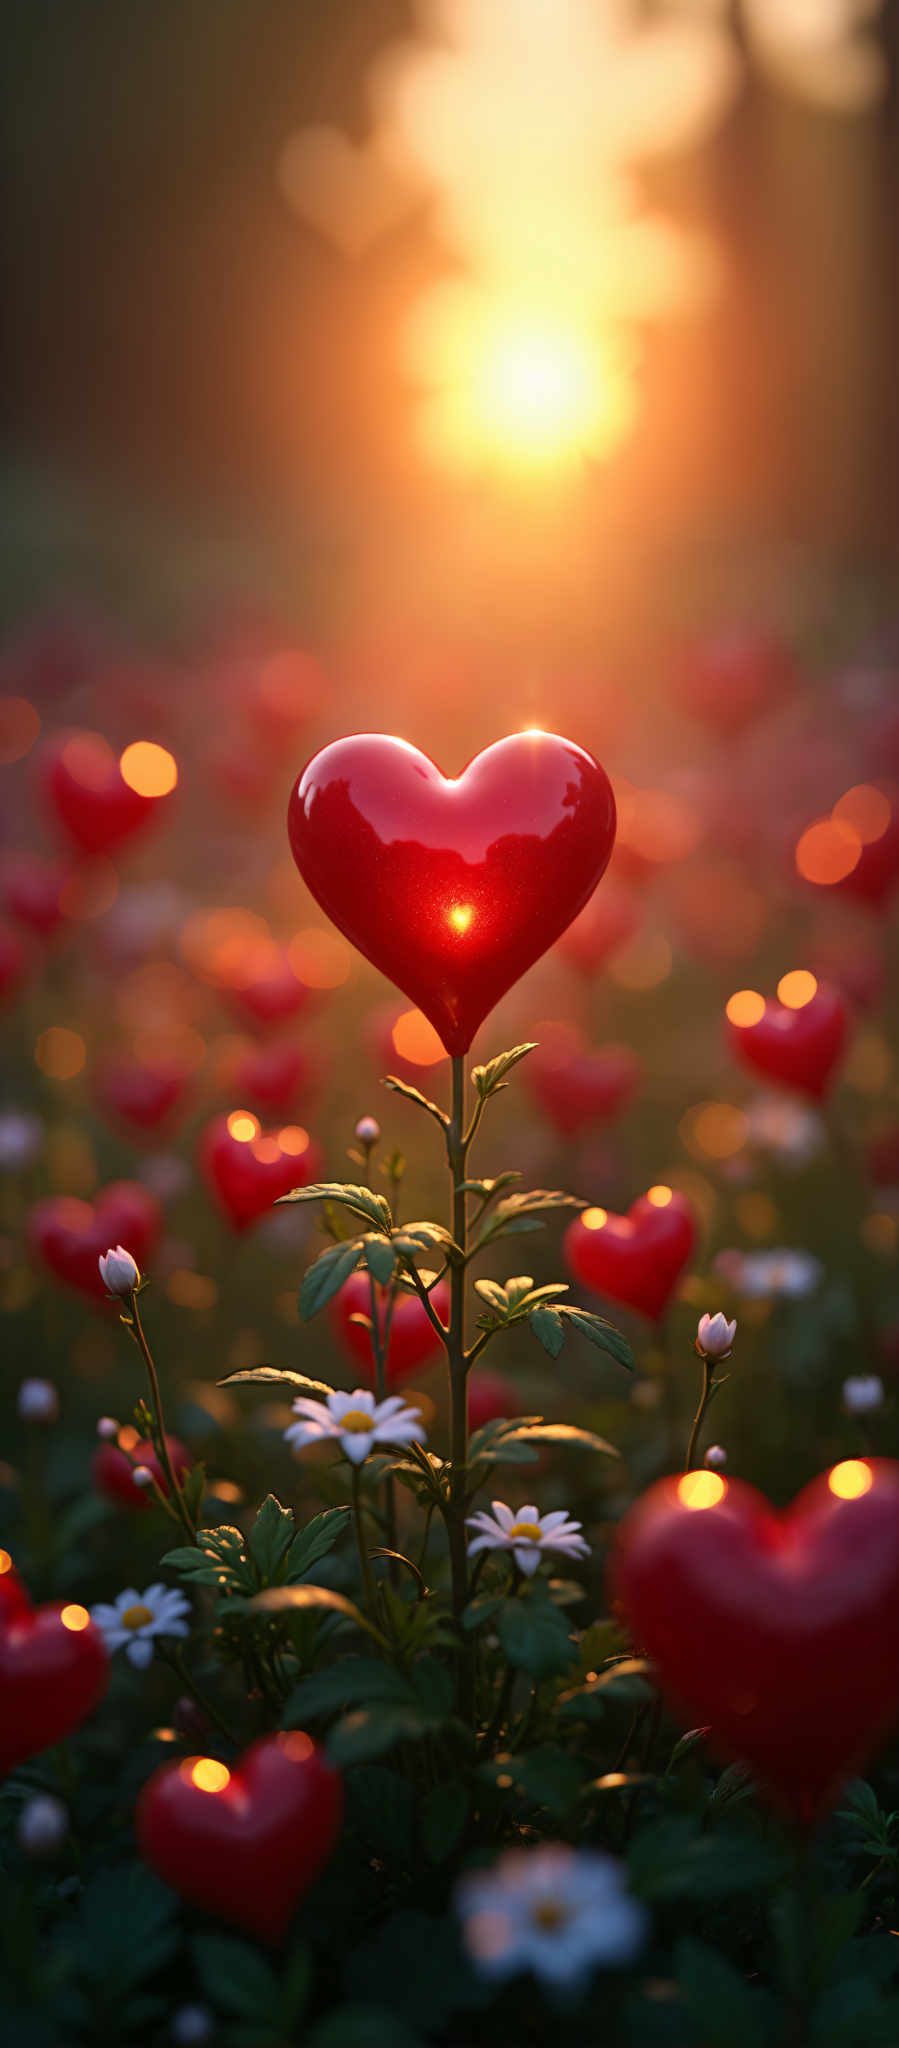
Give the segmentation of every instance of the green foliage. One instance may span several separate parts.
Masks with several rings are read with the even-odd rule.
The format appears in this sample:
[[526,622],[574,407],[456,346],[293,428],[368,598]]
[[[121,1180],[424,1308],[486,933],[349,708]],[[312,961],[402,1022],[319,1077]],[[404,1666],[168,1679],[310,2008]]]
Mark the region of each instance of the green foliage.
[[441,1108],[412,1085],[395,1076],[389,1075],[385,1078],[384,1085],[422,1108],[430,1115],[445,1129],[449,1123],[449,1118]]
[[494,1057],[489,1063],[472,1068],[471,1079],[478,1099],[482,1103],[508,1085],[506,1077],[519,1062],[532,1050],[536,1049],[536,1042],[526,1042]]
[[299,1298],[299,1312],[303,1320],[310,1320],[331,1300],[361,1263],[365,1254],[365,1239],[358,1238],[347,1242],[343,1242],[327,1247],[307,1270],[302,1281]]
[[498,1629],[503,1650],[511,1665],[538,1680],[563,1674],[573,1661],[574,1651],[568,1624],[562,1611],[555,1605],[545,1580],[538,1577],[528,1583],[517,1597],[505,1601],[499,1614]]

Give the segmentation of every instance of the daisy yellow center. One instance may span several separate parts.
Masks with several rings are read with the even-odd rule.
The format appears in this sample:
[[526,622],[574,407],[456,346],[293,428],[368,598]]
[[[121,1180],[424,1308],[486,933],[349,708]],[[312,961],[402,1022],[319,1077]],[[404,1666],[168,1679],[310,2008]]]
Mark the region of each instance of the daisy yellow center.
[[569,1916],[566,1908],[558,1902],[550,1899],[546,1899],[538,1902],[534,1905],[532,1916],[534,1923],[541,1931],[554,1932],[564,1924]]
[[541,1540],[542,1532],[539,1524],[528,1521],[519,1521],[514,1524],[508,1533],[511,1538],[519,1538],[537,1542]]
[[138,1629],[152,1622],[153,1616],[151,1609],[143,1603],[136,1603],[122,1612],[120,1616],[120,1624],[127,1629]]
[[370,1432],[374,1426],[373,1416],[367,1411],[354,1409],[349,1411],[340,1419],[339,1425],[340,1431],[348,1431],[352,1433],[360,1433]]

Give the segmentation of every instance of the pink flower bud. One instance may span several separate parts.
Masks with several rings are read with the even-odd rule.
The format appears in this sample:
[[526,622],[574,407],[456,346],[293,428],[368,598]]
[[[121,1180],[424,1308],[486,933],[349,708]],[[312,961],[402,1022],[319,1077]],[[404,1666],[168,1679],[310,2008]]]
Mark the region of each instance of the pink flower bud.
[[118,1436],[119,1424],[114,1418],[109,1416],[101,1416],[96,1425],[98,1437],[104,1440],[113,1440]]
[[858,1415],[875,1411],[883,1405],[884,1397],[883,1381],[876,1374],[849,1376],[843,1383],[842,1392],[844,1409],[850,1414]]
[[20,1815],[17,1830],[18,1841],[25,1854],[34,1858],[50,1857],[65,1841],[69,1828],[68,1812],[61,1801],[48,1793],[27,1798]]
[[58,1394],[55,1385],[46,1379],[36,1378],[26,1378],[20,1385],[17,1400],[17,1411],[22,1420],[49,1425],[57,1420],[59,1407]]
[[729,1321],[721,1311],[714,1315],[704,1314],[699,1320],[696,1342],[698,1351],[707,1359],[720,1360],[727,1358],[730,1354],[737,1326],[736,1320]]
[[727,1463],[727,1453],[723,1446],[715,1444],[708,1447],[705,1453],[704,1460],[705,1466],[713,1470],[723,1468]]
[[131,1475],[134,1485],[142,1489],[146,1489],[152,1486],[154,1482],[154,1475],[148,1466],[138,1464],[133,1469]]
[[374,1146],[379,1141],[381,1134],[380,1127],[375,1118],[371,1116],[363,1116],[357,1123],[355,1129],[355,1137],[357,1142],[366,1147]]
[[109,1293],[120,1298],[127,1298],[139,1284],[141,1276],[136,1263],[131,1254],[120,1244],[99,1257],[98,1264],[101,1277]]

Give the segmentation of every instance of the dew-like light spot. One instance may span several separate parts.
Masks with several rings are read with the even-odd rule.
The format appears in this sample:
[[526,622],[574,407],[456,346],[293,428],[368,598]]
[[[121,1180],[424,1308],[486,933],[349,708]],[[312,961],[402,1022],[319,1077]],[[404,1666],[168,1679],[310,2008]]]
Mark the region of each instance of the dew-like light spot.
[[231,1138],[241,1143],[251,1142],[259,1136],[261,1127],[257,1118],[247,1111],[234,1111],[227,1117],[227,1129]]
[[596,1231],[601,1229],[606,1225],[608,1218],[608,1212],[600,1207],[591,1207],[582,1212],[580,1220],[584,1228],[590,1231]]
[[720,1475],[710,1471],[694,1471],[684,1475],[677,1485],[677,1497],[683,1507],[692,1510],[707,1509],[721,1502],[726,1495],[727,1483]]
[[869,1491],[873,1485],[874,1477],[869,1465],[864,1460],[845,1460],[832,1468],[828,1476],[828,1487],[837,1498],[847,1500],[859,1498]]
[[647,1199],[654,1208],[665,1208],[670,1204],[673,1198],[673,1191],[668,1185],[658,1184],[648,1189]]
[[216,1793],[222,1791],[230,1781],[231,1774],[227,1767],[218,1760],[203,1757],[191,1761],[183,1767],[191,1782],[200,1790],[209,1793]]
[[90,1624],[90,1616],[87,1609],[77,1603],[64,1606],[60,1614],[60,1621],[67,1630],[76,1633],[83,1631]]

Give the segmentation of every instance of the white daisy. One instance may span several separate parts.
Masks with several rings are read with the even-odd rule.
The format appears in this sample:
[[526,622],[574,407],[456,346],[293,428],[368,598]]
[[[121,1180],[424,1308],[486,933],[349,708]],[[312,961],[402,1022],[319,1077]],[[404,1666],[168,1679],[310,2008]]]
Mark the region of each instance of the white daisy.
[[544,1552],[554,1550],[572,1557],[589,1556],[590,1550],[581,1532],[582,1523],[569,1519],[567,1511],[559,1510],[539,1516],[536,1506],[525,1505],[516,1514],[505,1504],[496,1500],[491,1503],[491,1512],[482,1510],[467,1518],[468,1525],[479,1531],[468,1545],[469,1558],[484,1550],[512,1550],[520,1572],[530,1576],[535,1573]]
[[377,1403],[371,1391],[358,1388],[351,1393],[336,1391],[329,1394],[324,1402],[301,1397],[294,1399],[293,1410],[302,1419],[285,1430],[286,1440],[295,1451],[314,1443],[330,1440],[338,1442],[345,1456],[355,1465],[363,1463],[376,1443],[403,1446],[424,1439],[420,1410],[407,1405],[401,1397],[393,1395]]
[[627,1965],[637,1954],[647,1933],[647,1916],[642,1906],[627,1894],[622,1866],[606,1854],[560,1844],[546,1844],[531,1851],[514,1849],[504,1852],[492,1868],[463,1876],[456,1889],[455,1904],[461,1919],[464,1944],[480,1976],[504,1979],[529,1970],[555,1988],[578,1986],[598,1965]]
[[153,1657],[153,1638],[158,1635],[185,1637],[189,1631],[185,1616],[189,1614],[189,1603],[184,1594],[157,1582],[139,1594],[135,1588],[127,1588],[112,1604],[102,1603],[91,1609],[91,1618],[102,1632],[110,1653],[125,1645],[127,1658],[139,1669],[146,1668]]

